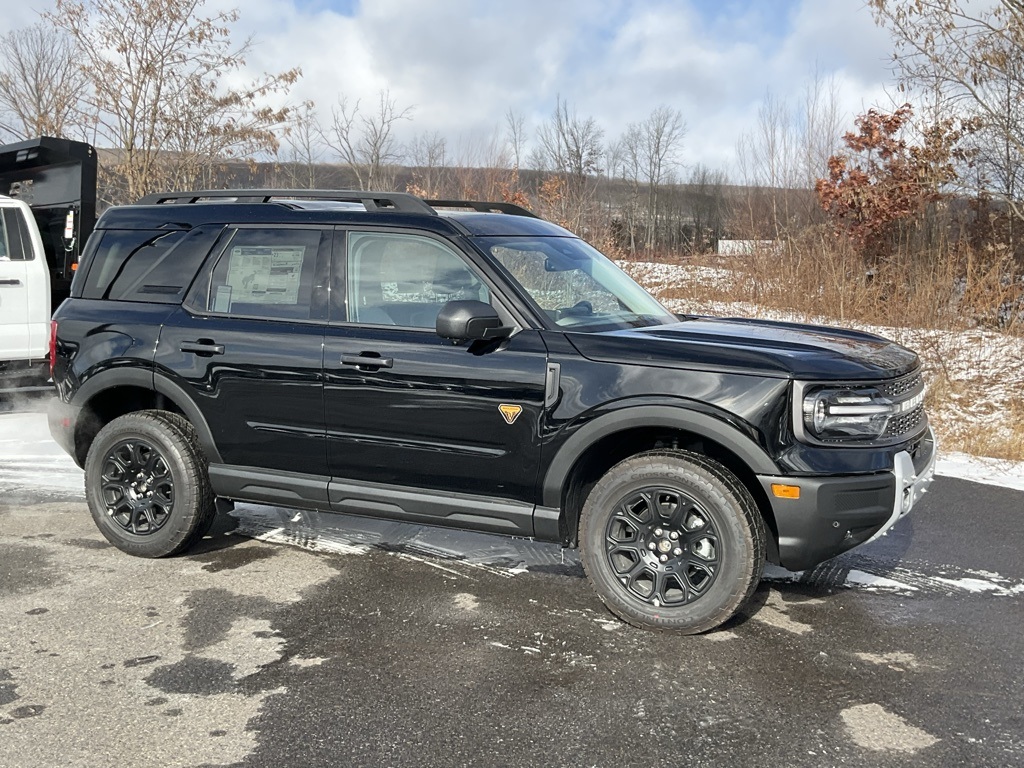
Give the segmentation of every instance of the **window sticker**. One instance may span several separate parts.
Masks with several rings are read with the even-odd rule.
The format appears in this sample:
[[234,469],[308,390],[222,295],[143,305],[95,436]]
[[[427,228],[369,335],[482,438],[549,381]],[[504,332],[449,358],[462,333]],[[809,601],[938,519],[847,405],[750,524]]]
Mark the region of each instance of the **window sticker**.
[[297,305],[305,246],[235,246],[230,253],[226,283],[230,290],[229,301],[247,303]]
[[231,305],[231,301],[232,289],[230,285],[217,286],[213,308],[213,312],[226,313],[230,311]]

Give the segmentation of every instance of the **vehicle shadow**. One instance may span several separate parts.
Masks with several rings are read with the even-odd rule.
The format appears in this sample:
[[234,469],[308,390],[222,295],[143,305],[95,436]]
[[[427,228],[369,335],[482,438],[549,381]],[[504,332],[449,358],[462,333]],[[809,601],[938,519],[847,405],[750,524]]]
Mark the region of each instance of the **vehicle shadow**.
[[185,553],[185,556],[196,556],[231,548],[236,547],[249,541],[247,537],[236,535],[239,520],[228,513],[218,512],[209,530],[204,537]]

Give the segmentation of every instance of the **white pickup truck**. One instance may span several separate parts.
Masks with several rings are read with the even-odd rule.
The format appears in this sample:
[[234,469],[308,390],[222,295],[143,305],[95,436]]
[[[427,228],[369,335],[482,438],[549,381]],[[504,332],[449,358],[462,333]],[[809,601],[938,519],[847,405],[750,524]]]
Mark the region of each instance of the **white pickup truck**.
[[68,294],[81,246],[95,223],[96,185],[96,154],[92,147],[84,143],[44,137],[0,147],[0,391],[45,383],[48,377],[49,325],[52,311]]
[[51,303],[49,271],[41,239],[29,206],[24,202],[5,196],[0,196],[0,376],[11,381],[33,376],[45,364],[48,347],[49,326]]

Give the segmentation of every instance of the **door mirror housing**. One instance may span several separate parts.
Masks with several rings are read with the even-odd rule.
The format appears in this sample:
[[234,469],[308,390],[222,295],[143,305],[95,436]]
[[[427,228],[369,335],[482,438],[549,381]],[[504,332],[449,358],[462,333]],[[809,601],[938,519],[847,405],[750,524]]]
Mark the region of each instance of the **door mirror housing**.
[[512,327],[504,326],[500,317],[494,307],[487,303],[476,300],[455,300],[447,303],[441,308],[436,319],[436,333],[443,338],[459,341],[494,340],[508,337],[513,331]]

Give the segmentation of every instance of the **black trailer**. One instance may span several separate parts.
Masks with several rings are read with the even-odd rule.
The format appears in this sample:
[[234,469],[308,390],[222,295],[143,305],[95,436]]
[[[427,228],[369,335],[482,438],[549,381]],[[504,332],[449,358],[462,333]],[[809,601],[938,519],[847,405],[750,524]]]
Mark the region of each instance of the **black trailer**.
[[0,147],[0,194],[23,200],[31,207],[41,236],[50,270],[52,305],[54,309],[68,296],[81,249],[96,223],[97,158],[95,149],[87,143],[49,137],[41,137]]

